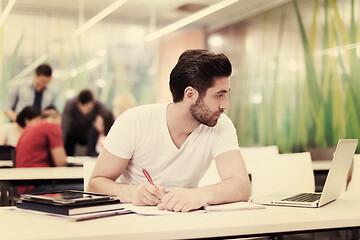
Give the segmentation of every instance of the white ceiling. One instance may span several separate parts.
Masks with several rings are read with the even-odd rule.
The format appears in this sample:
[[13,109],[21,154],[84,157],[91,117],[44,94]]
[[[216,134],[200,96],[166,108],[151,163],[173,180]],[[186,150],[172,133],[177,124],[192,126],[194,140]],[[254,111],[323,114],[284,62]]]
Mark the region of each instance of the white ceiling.
[[[154,18],[149,16],[155,16],[155,27],[159,27],[177,21],[192,13],[176,10],[180,5],[191,3],[198,4],[211,5],[220,2],[220,0],[129,0],[104,19],[101,21],[115,21],[125,23],[131,23],[145,25],[150,25],[150,19]],[[286,3],[291,0],[239,0],[238,2],[193,23],[192,27],[210,28],[215,29],[230,23],[244,19]],[[17,0],[10,14],[13,13],[47,15],[57,17],[79,18],[79,4],[83,0]],[[84,0],[84,21],[86,21],[108,6],[116,0]],[[2,7],[4,9],[9,0],[2,0]]]

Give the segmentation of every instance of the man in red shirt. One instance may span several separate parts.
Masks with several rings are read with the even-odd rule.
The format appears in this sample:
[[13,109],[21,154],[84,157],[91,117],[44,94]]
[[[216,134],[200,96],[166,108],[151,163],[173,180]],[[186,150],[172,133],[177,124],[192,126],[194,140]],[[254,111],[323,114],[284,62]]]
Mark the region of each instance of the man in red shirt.
[[[26,127],[23,132],[16,147],[16,161],[15,168],[30,167],[57,167],[66,166],[66,155],[63,143],[62,135],[62,131],[60,126],[61,122],[61,115],[54,109],[48,109],[43,111],[42,116],[44,119],[38,123],[32,126]],[[59,185],[45,184],[37,187],[33,186],[18,186],[18,192],[19,194],[32,192],[30,193],[62,190],[70,189],[77,190],[83,190],[83,184],[63,184]]]

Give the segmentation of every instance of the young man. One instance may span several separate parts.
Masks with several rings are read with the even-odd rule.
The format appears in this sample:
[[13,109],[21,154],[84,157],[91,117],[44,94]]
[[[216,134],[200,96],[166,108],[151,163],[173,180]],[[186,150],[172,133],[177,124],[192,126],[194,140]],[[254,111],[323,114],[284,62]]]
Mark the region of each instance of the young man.
[[33,106],[26,106],[25,108],[20,111],[16,118],[16,122],[12,122],[6,123],[0,126],[0,145],[10,145],[15,147],[25,127],[28,126],[35,124],[39,121],[41,120],[40,115],[41,115],[41,111],[35,107]]
[[39,109],[40,111],[53,104],[54,102],[55,93],[48,87],[52,77],[52,71],[51,67],[47,64],[42,64],[37,67],[33,79],[25,79],[19,80],[15,82],[11,85],[8,97],[5,103],[4,110],[5,115],[12,121],[15,122],[17,114],[26,106],[31,105]]
[[[204,50],[188,50],[181,55],[170,76],[170,88],[173,98],[173,103],[167,104],[156,104],[137,107],[124,112],[115,122],[104,143],[104,148],[99,157],[89,181],[88,190],[109,194],[116,194],[122,202],[131,202],[136,205],[158,205],[158,209],[163,209],[186,212],[206,205],[248,200],[250,193],[250,184],[247,172],[238,145],[236,131],[230,119],[221,113],[229,107],[228,94],[230,89],[229,78],[231,74],[231,65],[227,57],[222,54],[214,54]],[[214,185],[197,188],[198,183],[214,158],[222,181]],[[148,182],[142,172],[143,167],[149,172],[153,179],[155,186]],[[114,181],[120,176],[121,184]]]
[[[43,120],[31,126],[26,126],[16,147],[16,161],[15,168],[36,167],[61,167],[66,165],[66,156],[63,144],[61,126],[60,128],[61,120],[61,115],[53,108],[43,110],[42,115]],[[55,185],[49,184],[44,184],[36,186],[18,186],[17,189],[19,194],[32,192],[31,193],[64,190],[72,189],[77,190],[83,190],[83,184],[59,184]]]
[[67,101],[63,112],[62,125],[61,125],[63,132],[64,136],[64,143],[67,156],[73,156],[75,151],[75,144],[87,145],[90,131],[93,127],[93,124],[97,116],[102,112],[112,112],[104,104],[97,100],[95,98],[91,90],[85,89],[80,92],[77,97],[74,98]]

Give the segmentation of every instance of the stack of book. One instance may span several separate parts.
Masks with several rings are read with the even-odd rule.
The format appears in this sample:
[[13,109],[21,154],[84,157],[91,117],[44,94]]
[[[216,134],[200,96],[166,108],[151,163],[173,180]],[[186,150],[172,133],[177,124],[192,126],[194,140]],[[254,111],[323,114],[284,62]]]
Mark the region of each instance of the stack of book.
[[77,221],[91,219],[105,216],[131,213],[131,211],[125,209],[118,199],[113,196],[72,190],[62,191],[38,194],[22,194],[19,201],[15,204],[17,208],[47,213],[54,215],[68,216]]

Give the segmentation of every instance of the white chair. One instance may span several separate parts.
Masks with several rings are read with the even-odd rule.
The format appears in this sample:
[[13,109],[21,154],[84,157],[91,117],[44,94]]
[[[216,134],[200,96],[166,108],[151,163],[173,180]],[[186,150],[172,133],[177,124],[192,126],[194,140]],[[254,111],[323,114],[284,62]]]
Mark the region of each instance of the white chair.
[[308,152],[301,153],[280,154],[271,161],[266,161],[258,162],[259,164],[252,172],[252,197],[263,196],[271,193],[282,192],[314,192],[315,188],[315,182],[310,153]]
[[355,154],[354,157],[353,162],[353,166],[352,171],[351,180],[348,185],[347,190],[343,193],[341,197],[344,198],[360,198],[360,154]]
[[[260,147],[240,147],[240,150],[244,160],[248,173],[251,173],[253,168],[254,168],[259,164],[256,162],[264,160],[267,161],[271,161],[273,158],[279,154],[279,150],[277,146],[262,146]],[[215,160],[213,160],[210,166],[204,175],[201,179],[199,183],[199,186],[204,186],[213,184],[217,183],[221,181],[220,177],[217,171]]]
[[[93,169],[95,166],[97,158],[90,157],[92,158],[88,158],[84,159],[83,163],[84,179],[84,191],[86,191],[87,186],[89,182],[89,179],[92,173]],[[116,181],[116,182],[120,182],[120,176]]]
[[240,147],[240,150],[242,155],[248,172],[251,174],[254,168],[255,168],[264,161],[270,161],[274,159],[275,157],[279,155],[279,151],[278,146],[274,145],[270,146],[250,147]]
[[85,192],[89,181],[89,179],[90,177],[96,162],[96,158],[90,158],[83,161],[84,178],[84,190]]
[[214,159],[206,172],[199,182],[199,187],[204,186],[211,185],[217,183],[221,181],[221,179],[218,173],[215,161]]

